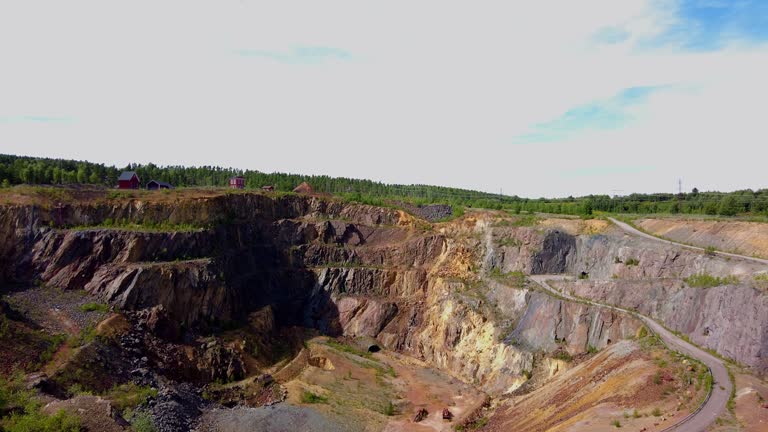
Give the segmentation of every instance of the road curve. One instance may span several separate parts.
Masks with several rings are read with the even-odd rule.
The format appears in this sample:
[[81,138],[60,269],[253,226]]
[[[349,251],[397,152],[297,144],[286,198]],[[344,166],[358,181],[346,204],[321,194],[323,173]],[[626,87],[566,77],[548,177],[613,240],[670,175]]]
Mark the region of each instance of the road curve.
[[[626,223],[608,216],[609,220],[624,231],[637,236],[664,243],[702,252],[706,251],[706,249],[700,247],[688,245],[665,239],[654,236],[639,230],[636,228]],[[731,253],[718,251],[714,251],[715,255],[726,257],[741,259],[758,263],[768,265],[768,259],[764,259]]]
[[643,321],[645,325],[660,337],[669,348],[697,359],[710,368],[713,376],[712,394],[699,411],[680,423],[664,430],[664,432],[700,432],[705,430],[714,423],[718,416],[723,413],[731,393],[732,384],[729,378],[727,369],[721,360],[705,351],[683,340],[650,318],[632,311],[610,305],[606,305],[581,298],[576,298],[565,292],[561,292],[549,285],[548,280],[570,280],[570,277],[561,275],[535,275],[529,277],[546,290],[556,295],[570,300],[586,302],[594,306],[611,309],[634,316]]

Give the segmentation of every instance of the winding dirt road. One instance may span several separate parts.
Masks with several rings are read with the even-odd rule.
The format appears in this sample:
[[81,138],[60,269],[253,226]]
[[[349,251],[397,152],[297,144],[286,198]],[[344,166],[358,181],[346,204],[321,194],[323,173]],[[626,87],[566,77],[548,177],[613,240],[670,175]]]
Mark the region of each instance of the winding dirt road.
[[[644,232],[626,223],[610,217],[607,217],[611,222],[626,232],[630,233],[630,234],[645,238],[659,242],[693,250],[704,252],[707,250],[700,247],[688,245],[657,237]],[[714,251],[714,254],[720,256],[741,259],[758,263],[768,265],[768,260],[764,259],[731,253],[718,251]]]
[[572,280],[572,277],[560,275],[535,275],[529,277],[546,290],[558,296],[575,301],[583,301],[598,307],[605,308],[632,315],[643,321],[645,325],[660,337],[667,345],[671,349],[687,355],[700,361],[711,369],[713,377],[713,386],[711,396],[699,410],[681,422],[663,430],[666,432],[701,432],[714,423],[718,416],[724,411],[731,392],[732,384],[729,378],[727,369],[721,360],[691,344],[683,340],[650,318],[619,307],[594,302],[587,299],[573,297],[568,293],[559,291],[550,285],[547,281]]

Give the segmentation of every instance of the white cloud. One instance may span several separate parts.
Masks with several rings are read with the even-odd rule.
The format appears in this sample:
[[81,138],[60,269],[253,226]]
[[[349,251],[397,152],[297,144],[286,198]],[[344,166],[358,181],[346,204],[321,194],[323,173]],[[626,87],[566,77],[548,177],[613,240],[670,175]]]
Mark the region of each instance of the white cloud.
[[[670,190],[678,176],[700,179],[700,188],[765,187],[764,178],[734,165],[710,169],[729,157],[722,149],[736,149],[764,157],[768,151],[757,142],[765,134],[758,118],[764,100],[768,49],[764,46],[734,44],[714,52],[687,53],[673,46],[638,49],[639,44],[660,35],[676,22],[674,2],[590,0],[577,2],[468,2],[444,1],[370,3],[357,1],[292,2],[194,1],[109,3],[92,1],[5,4],[0,15],[0,96],[0,119],[33,116],[69,119],[66,123],[0,122],[0,152],[81,158],[120,164],[133,161],[173,164],[219,164],[246,168],[372,178],[390,182],[443,184],[534,196],[630,191]],[[631,109],[638,121],[620,130],[589,131],[558,142],[525,146],[512,145],[515,137],[578,106],[609,98],[629,87],[675,85],[676,92],[664,92]],[[550,172],[611,165],[657,167],[653,173],[632,171],[564,179]],[[297,47],[323,47],[333,61],[275,61],[274,55],[297,56]],[[622,31],[628,36],[608,45],[595,37],[605,28]]]

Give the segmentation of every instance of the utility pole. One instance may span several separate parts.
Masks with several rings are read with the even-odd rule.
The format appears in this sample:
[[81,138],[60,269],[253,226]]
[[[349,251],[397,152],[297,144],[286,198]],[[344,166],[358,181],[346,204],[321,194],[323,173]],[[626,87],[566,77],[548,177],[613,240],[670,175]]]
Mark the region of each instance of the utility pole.
[[683,179],[679,178],[678,183],[678,194],[682,194],[682,180]]

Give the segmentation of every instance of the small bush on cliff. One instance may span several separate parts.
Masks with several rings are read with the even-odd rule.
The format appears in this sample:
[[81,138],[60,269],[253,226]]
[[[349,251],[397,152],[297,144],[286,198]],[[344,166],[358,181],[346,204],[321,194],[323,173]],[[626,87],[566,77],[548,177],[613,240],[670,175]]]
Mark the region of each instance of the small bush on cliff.
[[91,302],[92,303],[86,303],[80,306],[80,310],[84,312],[99,312],[104,313],[109,311],[109,305],[99,303],[95,303]]
[[625,265],[630,266],[635,266],[639,265],[639,260],[635,258],[630,258],[625,261]]
[[392,416],[396,414],[396,408],[394,404],[390,401],[388,401],[386,405],[384,407],[382,411],[384,415],[388,416]]
[[23,375],[19,374],[10,379],[0,377],[0,413],[12,413],[8,416],[0,419],[0,430],[7,432],[81,432],[80,419],[76,416],[61,410],[53,415],[47,415],[41,411],[41,403],[33,397],[33,393],[25,389]]
[[711,246],[707,246],[705,249],[705,254],[709,256],[715,256],[716,254],[717,249],[715,247]]
[[128,409],[132,409],[146,402],[148,399],[157,397],[157,390],[146,386],[139,386],[132,382],[114,387],[106,396],[115,408],[121,411]]
[[303,403],[312,404],[323,403],[327,403],[328,398],[320,395],[315,394],[309,391],[304,391],[302,394],[301,399]]
[[705,273],[695,274],[684,279],[685,283],[694,288],[708,288],[731,284],[735,284],[739,282],[738,278],[732,275],[722,278]]
[[35,411],[26,411],[22,414],[14,414],[8,419],[3,422],[3,430],[7,432],[81,432],[80,418],[63,410],[59,410],[56,414],[50,416],[42,413],[38,407]]
[[564,361],[569,362],[573,360],[573,358],[571,354],[564,350],[559,350],[554,353],[553,352],[552,358],[555,359]]
[[131,430],[135,432],[157,432],[157,429],[155,425],[151,415],[149,413],[141,412],[135,412],[129,409],[125,411],[124,417],[131,425]]
[[71,337],[69,342],[72,347],[79,347],[85,345],[94,341],[97,336],[95,326],[90,325],[80,330],[79,334]]

